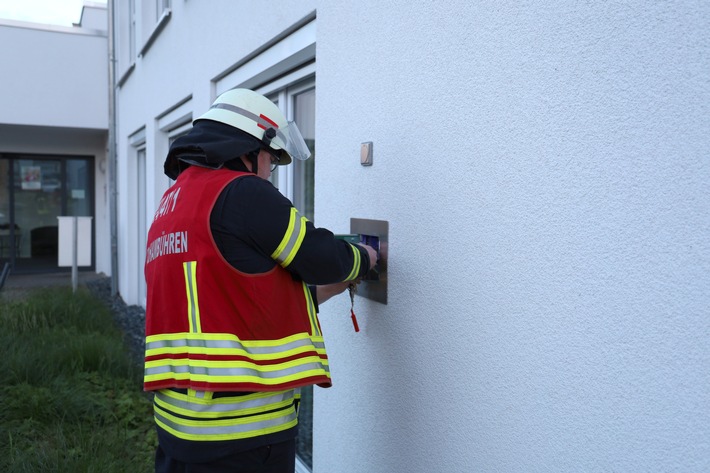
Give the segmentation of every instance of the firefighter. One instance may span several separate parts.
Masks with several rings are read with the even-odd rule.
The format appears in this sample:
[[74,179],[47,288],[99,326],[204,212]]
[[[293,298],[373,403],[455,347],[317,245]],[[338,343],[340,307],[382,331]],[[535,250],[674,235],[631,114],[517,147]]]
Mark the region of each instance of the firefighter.
[[268,180],[273,168],[310,157],[309,150],[295,123],[287,121],[276,105],[263,96],[248,89],[233,89],[219,96],[210,109],[195,121],[189,133],[173,142],[164,165],[165,174],[175,181],[160,202],[148,235],[145,275],[147,283],[146,344],[144,389],[154,393],[154,415],[159,441],[156,454],[156,472],[294,472],[299,388],[310,385],[329,387],[331,382],[327,353],[317,314],[319,305],[357,281],[377,263],[376,250],[366,245],[354,245],[338,239],[327,229],[314,227]]

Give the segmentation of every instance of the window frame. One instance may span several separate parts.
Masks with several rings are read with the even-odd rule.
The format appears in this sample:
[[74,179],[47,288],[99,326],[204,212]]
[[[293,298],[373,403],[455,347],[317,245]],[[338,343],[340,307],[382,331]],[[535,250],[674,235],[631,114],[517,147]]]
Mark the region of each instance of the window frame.
[[[150,2],[143,2],[141,22],[144,41],[143,45],[138,55],[142,57],[146,54],[154,42],[170,20],[172,13],[169,0],[156,0],[156,9],[151,12],[150,7]],[[162,10],[159,9],[162,5]],[[167,2],[167,7],[165,6]]]
[[[240,59],[211,79],[211,101],[221,94],[233,88],[246,88],[251,89],[273,100],[289,120],[293,119],[294,97],[299,93],[316,87],[316,11],[314,10],[301,19],[282,31],[258,48]],[[294,166],[280,166],[276,178],[271,180],[284,196],[294,203]],[[311,469],[297,455],[295,473],[310,473]]]
[[[289,74],[290,84],[285,85],[283,80],[275,81],[254,90],[267,97],[276,103],[288,121],[294,120],[295,100],[295,96],[299,94],[316,88],[315,74],[311,70],[311,68],[302,68]],[[293,164],[279,167],[277,179],[276,178],[274,184],[284,196],[288,198],[300,210],[297,204],[299,197],[294,195],[295,181],[295,168]]]
[[[288,121],[295,120],[295,102],[298,95],[311,90],[316,90],[315,73],[308,67],[294,71],[288,75],[288,81],[278,80],[265,85],[255,90],[275,102]],[[295,162],[289,165],[277,167],[278,173],[274,183],[281,193],[289,199],[299,211],[303,212],[302,205],[304,195],[295,195],[297,172]],[[296,473],[310,473],[311,469],[297,454],[296,461]],[[311,403],[311,435],[313,419],[312,415],[313,405]],[[313,220],[314,215],[306,215],[309,219]],[[311,457],[312,455],[312,442],[311,444]]]
[[[192,96],[191,94],[176,103],[156,117],[156,125],[158,136],[156,143],[155,156],[166,157],[170,147],[174,140],[187,133],[192,128],[193,116],[193,107]],[[156,182],[160,195],[175,182],[162,173],[162,161],[156,169],[156,175],[159,176],[160,181]],[[163,188],[164,183],[168,184]]]
[[[136,185],[135,216],[135,231],[137,246],[137,257],[135,260],[138,272],[138,274],[142,274],[143,265],[145,260],[145,253],[147,241],[148,222],[147,209],[148,191],[147,180],[148,168],[146,130],[143,126],[141,129],[129,136],[130,154],[130,158],[134,163],[135,181]],[[147,291],[145,278],[140,277],[136,278],[136,284],[135,288],[138,301],[145,307],[147,296]]]

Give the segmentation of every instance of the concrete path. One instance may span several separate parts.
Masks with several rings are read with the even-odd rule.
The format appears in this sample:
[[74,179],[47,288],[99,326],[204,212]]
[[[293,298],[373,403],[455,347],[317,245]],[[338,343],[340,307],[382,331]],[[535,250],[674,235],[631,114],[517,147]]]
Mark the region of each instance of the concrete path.
[[[0,299],[16,299],[21,298],[33,289],[48,287],[58,287],[63,286],[71,288],[72,284],[71,272],[66,272],[58,273],[27,274],[10,274],[0,292]],[[80,286],[86,282],[107,277],[105,274],[85,271],[78,272],[78,283]]]

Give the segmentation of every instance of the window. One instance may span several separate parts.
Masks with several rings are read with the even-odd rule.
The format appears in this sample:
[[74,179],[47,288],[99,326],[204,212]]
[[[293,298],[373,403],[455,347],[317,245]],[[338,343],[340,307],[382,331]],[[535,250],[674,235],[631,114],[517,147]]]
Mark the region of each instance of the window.
[[0,259],[8,259],[18,270],[31,270],[55,268],[57,264],[58,248],[58,237],[57,216],[94,216],[94,190],[93,159],[89,157],[48,155],[0,154]]
[[114,6],[116,13],[114,20],[115,35],[116,41],[115,46],[115,53],[117,81],[117,86],[121,87],[128,79],[135,67],[135,63],[137,54],[137,25],[136,0],[128,0],[120,5]]
[[[156,142],[155,154],[160,160],[164,160],[167,155],[170,146],[175,140],[189,132],[192,127],[192,96],[189,95],[156,117],[158,129],[161,133],[162,138]],[[174,183],[162,173],[162,161],[160,161],[161,165],[157,174],[166,181],[157,182],[158,190],[160,194]],[[168,184],[163,188],[164,182]]]
[[[131,227],[135,228],[135,232],[130,232],[135,238],[137,247],[135,264],[137,269],[137,274],[142,274],[145,260],[145,254],[147,239],[147,178],[146,180],[147,169],[145,127],[129,137],[129,141],[132,153],[135,159],[135,180],[136,190],[135,194],[136,198],[133,204],[135,221]],[[136,281],[137,300],[144,305],[146,300],[146,287],[145,278],[139,276]]]
[[[298,210],[310,220],[314,221],[314,175],[316,150],[315,133],[315,78],[311,76],[267,95],[273,102],[277,104],[288,120],[292,120],[296,122],[311,152],[311,157],[305,161],[294,160],[290,166],[278,166],[275,174],[272,174],[272,181],[286,197],[290,199]],[[300,461],[308,468],[312,469],[312,438],[313,416],[313,386],[302,388],[301,395],[301,402],[299,406],[299,435],[297,439],[297,453]],[[268,86],[257,91],[267,94]]]
[[[186,135],[190,131],[193,123],[189,122],[168,131],[168,143],[170,147],[173,142],[182,136]],[[168,181],[168,187],[172,186],[176,182],[166,176],[166,178]],[[166,150],[165,156],[167,156],[167,152]]]
[[[146,150],[144,146],[137,150],[136,156],[137,178],[137,211],[136,216],[137,220],[138,258],[140,274],[142,275],[142,270],[145,259],[145,255],[147,243],[147,216],[146,207],[147,203],[146,192]],[[146,282],[144,277],[138,277],[138,301],[145,306],[147,296],[146,287]]]
[[155,4],[146,0],[142,4],[142,13],[141,18],[142,32],[144,43],[140,51],[140,56],[144,56],[147,52],[162,30],[167,24],[171,15],[170,0],[156,0]]
[[[311,157],[305,161],[295,160],[291,166],[278,167],[272,178],[274,185],[310,220],[314,220],[314,188],[315,150],[315,79],[311,77],[273,93],[267,93],[267,97],[277,104],[288,120],[292,120],[296,122],[311,152]],[[257,90],[262,93],[266,93],[268,87]]]
[[313,175],[315,160],[315,91],[316,15],[315,11],[275,36],[261,47],[236,62],[213,79],[215,97],[228,90],[237,87],[249,88],[266,96],[278,105],[288,119],[296,121],[311,149],[313,157],[304,163],[298,162],[291,166],[278,167],[271,180],[282,193],[293,202],[296,207],[310,219],[314,218],[313,205]]
[[[315,119],[315,94],[316,12],[309,15],[278,34],[259,48],[237,61],[213,79],[213,98],[230,89],[237,87],[252,89],[264,95],[277,104],[288,120],[294,120],[298,125],[312,154],[311,158],[304,162],[297,161],[288,166],[278,166],[270,179],[283,195],[290,199],[307,218],[314,220]],[[308,472],[312,467],[312,429],[313,391],[311,387],[302,389],[302,397],[299,409],[299,436],[297,440],[297,453],[296,472]]]
[[292,92],[293,119],[297,123],[312,154],[311,158],[305,161],[296,160],[294,164],[294,204],[312,221],[314,217],[314,174],[316,153],[315,148],[315,87],[310,87],[304,90]]
[[66,166],[64,188],[68,189],[67,202],[67,214],[73,216],[93,216],[93,210],[90,206],[94,201],[87,196],[87,192],[92,192],[93,188],[93,184],[90,180],[91,176],[91,171],[87,168],[92,163],[84,159],[66,159]]
[[169,131],[169,143],[171,146],[173,142],[182,136],[186,135],[190,131],[192,127],[192,123],[187,123],[182,126]]

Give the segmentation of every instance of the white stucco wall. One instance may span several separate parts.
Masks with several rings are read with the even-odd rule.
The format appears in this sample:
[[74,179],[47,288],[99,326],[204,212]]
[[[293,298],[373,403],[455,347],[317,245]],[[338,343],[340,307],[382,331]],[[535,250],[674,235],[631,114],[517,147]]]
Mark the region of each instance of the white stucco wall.
[[[316,224],[347,233],[350,216],[390,221],[389,305],[356,299],[361,332],[353,333],[346,297],[321,306],[321,319],[330,355],[334,387],[315,391],[314,472],[389,472],[710,471],[710,239],[710,66],[710,4],[701,1],[585,3],[567,2],[417,2],[394,0],[318,3]],[[374,141],[374,165],[367,169],[359,165],[359,145]]]

